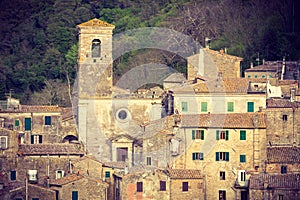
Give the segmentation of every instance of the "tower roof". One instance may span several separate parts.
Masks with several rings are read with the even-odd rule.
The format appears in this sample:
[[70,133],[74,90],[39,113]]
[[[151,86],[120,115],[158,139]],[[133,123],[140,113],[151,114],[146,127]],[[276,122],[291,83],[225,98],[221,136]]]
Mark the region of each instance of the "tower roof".
[[113,25],[98,19],[94,18],[95,19],[92,19],[86,22],[82,23],[78,25],[79,28],[84,27],[109,27],[114,28],[115,26]]

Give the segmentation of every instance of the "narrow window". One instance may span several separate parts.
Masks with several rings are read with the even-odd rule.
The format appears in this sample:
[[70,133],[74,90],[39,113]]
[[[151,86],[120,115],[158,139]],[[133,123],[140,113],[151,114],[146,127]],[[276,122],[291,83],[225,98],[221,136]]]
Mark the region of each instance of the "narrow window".
[[192,130],[192,140],[199,139],[204,140],[204,130]]
[[147,165],[151,165],[151,157],[147,157]]
[[225,173],[226,172],[222,171],[220,173],[220,180],[225,180]]
[[94,39],[92,42],[92,57],[100,57],[101,55],[101,41],[98,39]]
[[226,200],[226,191],[224,190],[219,190],[219,200]]
[[110,171],[106,171],[105,174],[105,178],[110,178]]
[[247,102],[247,112],[254,112],[254,102]]
[[279,194],[278,196],[278,200],[284,200],[284,195]]
[[182,191],[188,191],[188,182],[182,182]]
[[200,152],[194,152],[196,153],[192,153],[192,160],[203,160],[204,158],[204,154]]
[[78,200],[78,191],[72,191],[72,200]]
[[227,102],[227,111],[230,112],[234,112],[234,102]]
[[281,173],[283,174],[287,173],[287,166],[281,166]]
[[201,102],[201,112],[207,112],[207,102]]
[[10,180],[12,181],[16,180],[16,171],[12,170],[14,171],[10,171]]
[[6,136],[0,136],[0,149],[7,149],[8,147],[8,143],[7,145],[8,141],[7,143],[8,137]]
[[246,155],[240,155],[240,161],[241,163],[245,163],[246,161]]
[[166,181],[160,181],[160,191],[166,191]]
[[16,119],[15,122],[15,127],[19,127],[20,123],[19,119]]
[[240,140],[246,140],[246,131],[244,130],[240,130]]
[[51,116],[45,116],[45,125],[51,125]]
[[239,181],[242,182],[246,181],[246,172],[243,170],[239,170],[238,174],[239,173],[238,177],[239,175]]
[[42,135],[31,135],[31,144],[41,144],[42,142]]
[[57,170],[56,173],[56,179],[58,179],[64,177],[64,171],[62,170]]
[[137,192],[143,192],[143,182],[137,182]]
[[283,115],[282,118],[282,119],[284,122],[287,121],[288,117],[287,115]]
[[31,118],[25,118],[25,131],[30,131],[31,129]]
[[181,108],[182,112],[187,112],[188,110],[188,102],[181,102]]

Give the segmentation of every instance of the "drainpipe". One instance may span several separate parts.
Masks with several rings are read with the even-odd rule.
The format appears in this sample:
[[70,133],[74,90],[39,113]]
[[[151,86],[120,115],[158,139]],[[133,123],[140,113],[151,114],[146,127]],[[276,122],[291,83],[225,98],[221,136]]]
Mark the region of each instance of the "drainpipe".
[[26,174],[25,183],[25,199],[28,200],[28,181],[27,176]]

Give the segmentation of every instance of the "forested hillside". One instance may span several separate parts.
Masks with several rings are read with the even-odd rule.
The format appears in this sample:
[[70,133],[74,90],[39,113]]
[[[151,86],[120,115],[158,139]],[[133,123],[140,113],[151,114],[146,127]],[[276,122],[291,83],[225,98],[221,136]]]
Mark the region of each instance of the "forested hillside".
[[[0,82],[0,99],[5,98],[5,94],[11,90],[14,97],[20,98],[23,104],[44,104],[53,105],[58,104],[64,106],[70,105],[69,96],[76,76],[77,42],[77,34],[76,25],[95,17],[116,25],[115,33],[140,27],[164,27],[179,31],[190,36],[203,45],[205,36],[211,39],[211,47],[215,49],[226,48],[230,54],[236,55],[244,58],[243,68],[248,68],[250,61],[255,63],[258,53],[261,60],[281,60],[284,56],[288,60],[299,60],[300,56],[299,15],[299,2],[295,0],[199,0],[195,1],[187,0],[118,0],[112,1],[78,0],[0,0]],[[115,81],[124,73],[132,67],[151,62],[162,63],[170,66],[181,72],[185,72],[185,60],[169,52],[153,50],[141,50],[127,53],[114,62]]]

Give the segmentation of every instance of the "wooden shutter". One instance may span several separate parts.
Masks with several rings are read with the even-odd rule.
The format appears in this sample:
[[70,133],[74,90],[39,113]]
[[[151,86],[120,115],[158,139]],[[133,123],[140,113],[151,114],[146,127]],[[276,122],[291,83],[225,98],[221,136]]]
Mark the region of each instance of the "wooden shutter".
[[228,140],[229,136],[229,131],[227,129],[225,132],[225,140]]
[[216,133],[216,140],[219,140],[219,132],[221,131],[217,130]]
[[201,140],[204,140],[204,130],[201,130]]
[[195,140],[195,130],[192,130],[192,140]]
[[228,161],[229,161],[229,152],[225,152],[225,160]]
[[216,161],[219,161],[219,152],[216,152]]

